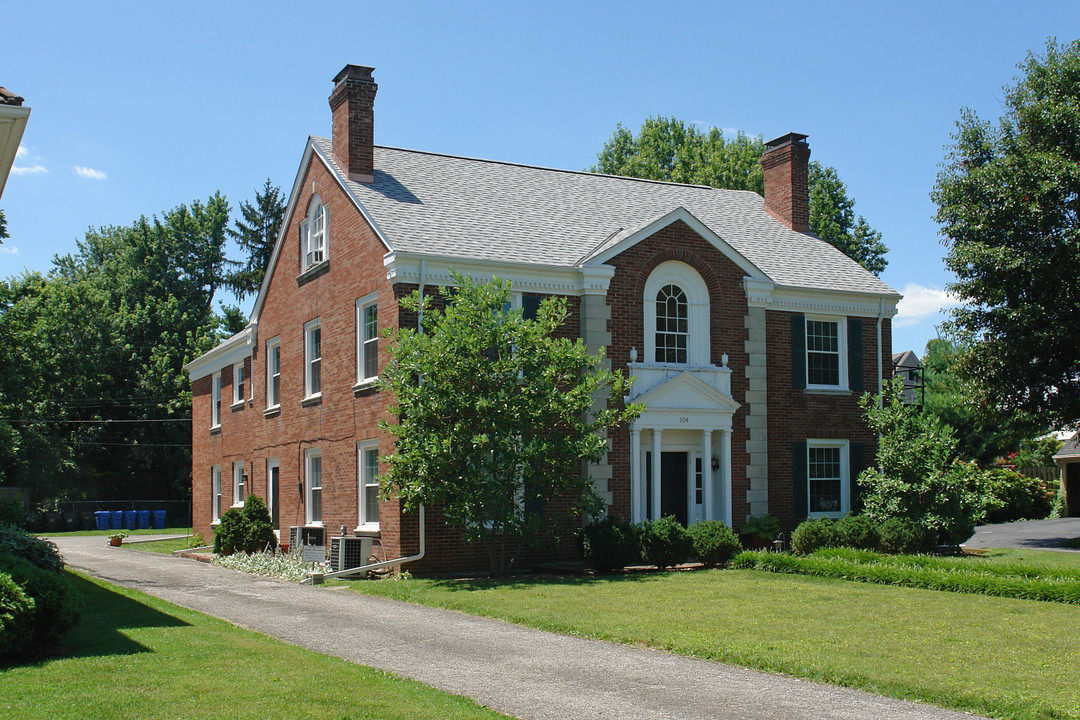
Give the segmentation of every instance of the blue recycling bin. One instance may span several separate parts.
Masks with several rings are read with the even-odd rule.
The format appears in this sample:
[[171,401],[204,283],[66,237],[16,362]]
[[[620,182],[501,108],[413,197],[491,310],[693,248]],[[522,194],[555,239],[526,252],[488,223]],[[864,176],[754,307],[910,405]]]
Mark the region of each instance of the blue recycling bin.
[[152,527],[155,529],[161,529],[165,528],[166,520],[166,510],[155,510],[153,513],[153,522]]
[[95,511],[94,515],[96,527],[97,530],[106,530],[110,529],[110,511]]
[[136,511],[124,511],[124,527],[128,530],[133,530],[137,529],[137,515]]
[[123,529],[124,521],[124,511],[110,511],[110,520],[109,529],[114,530],[119,530]]
[[150,528],[150,510],[139,510],[137,513],[137,517],[138,529],[146,529]]

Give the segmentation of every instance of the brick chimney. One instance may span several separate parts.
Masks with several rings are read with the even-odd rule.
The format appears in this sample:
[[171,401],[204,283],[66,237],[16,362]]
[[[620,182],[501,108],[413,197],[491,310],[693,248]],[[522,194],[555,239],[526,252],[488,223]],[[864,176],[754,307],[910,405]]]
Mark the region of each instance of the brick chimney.
[[350,180],[363,183],[373,183],[374,163],[373,109],[377,86],[372,76],[373,67],[346,65],[333,79],[335,85],[328,101],[332,110],[332,144],[334,160],[347,174]]
[[810,150],[805,140],[808,135],[789,133],[765,144],[765,150],[760,160],[764,173],[765,210],[789,228],[799,232],[809,232],[808,165]]

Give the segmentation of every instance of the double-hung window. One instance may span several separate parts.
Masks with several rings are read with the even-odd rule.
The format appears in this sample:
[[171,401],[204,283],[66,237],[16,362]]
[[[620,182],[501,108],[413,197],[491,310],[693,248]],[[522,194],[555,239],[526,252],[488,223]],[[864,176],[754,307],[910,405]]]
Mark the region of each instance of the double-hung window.
[[305,396],[309,398],[319,396],[321,392],[321,327],[319,318],[305,324],[304,330],[305,342]]
[[211,430],[219,428],[221,420],[221,405],[222,383],[221,372],[213,374],[212,383],[211,416]]
[[233,405],[242,404],[245,396],[245,370],[243,360],[233,365]]
[[280,367],[280,337],[268,341],[266,345],[267,391],[267,409],[275,408],[280,405],[281,376]]
[[241,506],[244,504],[246,479],[245,470],[245,462],[236,460],[233,464],[233,502],[234,506]]
[[306,523],[311,524],[322,524],[322,472],[321,451],[317,449],[308,449],[305,453],[306,503]]
[[359,478],[359,527],[365,529],[377,529],[379,525],[379,487],[378,468],[379,456],[377,444],[366,444],[358,446]]
[[311,201],[307,217],[301,223],[301,246],[303,254],[302,265],[302,270],[306,270],[326,260],[326,237],[327,233],[326,220],[326,207],[321,201],[320,197],[316,194]]
[[807,318],[806,329],[807,385],[837,387],[841,385],[841,368],[842,364],[841,341],[841,323],[837,321]]
[[357,341],[357,384],[364,384],[374,381],[378,375],[378,311],[375,294],[357,301],[356,306]]
[[808,515],[815,516],[840,517],[848,511],[849,485],[849,458],[847,441],[809,440],[807,444],[807,479]]
[[222,496],[221,477],[221,465],[216,465],[212,467],[212,504],[213,522],[219,522],[221,515],[221,500]]
[[864,384],[863,373],[862,332],[863,318],[851,317],[806,316],[794,313],[791,317],[793,387],[812,390],[862,392]]

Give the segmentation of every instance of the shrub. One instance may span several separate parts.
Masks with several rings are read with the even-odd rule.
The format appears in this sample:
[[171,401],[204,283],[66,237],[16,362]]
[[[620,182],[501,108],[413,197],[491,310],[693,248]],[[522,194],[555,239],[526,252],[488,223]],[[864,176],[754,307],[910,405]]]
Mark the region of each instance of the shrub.
[[0,525],[12,525],[16,527],[25,529],[27,525],[27,512],[25,507],[21,501],[15,498],[7,497],[0,497]]
[[9,574],[0,572],[0,658],[16,655],[23,653],[32,634],[33,624],[32,619],[35,603],[13,579]]
[[902,517],[893,517],[882,523],[879,529],[880,539],[880,545],[883,552],[891,554],[911,554],[926,553],[932,551],[936,543],[936,534],[922,526],[916,521],[910,518]]
[[591,523],[584,528],[583,539],[583,550],[585,561],[592,567],[603,572],[619,570],[628,565],[634,564],[640,560],[640,550],[636,529],[633,524],[614,518],[609,517]]
[[246,500],[243,508],[231,508],[222,515],[214,540],[214,553],[226,555],[239,551],[249,553],[276,548],[277,542],[268,508],[265,503],[259,496],[251,495]]
[[39,538],[27,531],[11,525],[0,525],[0,554],[6,549],[15,556],[26,560],[43,569],[58,572],[63,569],[64,563],[55,544],[50,541]]
[[778,521],[773,515],[765,514],[766,515],[753,516],[749,517],[746,522],[740,527],[739,532],[740,536],[751,542],[755,541],[759,544],[771,543],[777,536],[780,530]]
[[877,523],[865,515],[850,514],[838,520],[834,526],[836,545],[856,549],[876,550],[880,543],[880,536]]
[[738,537],[732,529],[722,522],[716,521],[706,521],[693,524],[687,532],[694,556],[705,565],[716,566],[727,562],[742,549]]
[[655,521],[645,521],[640,524],[638,531],[643,562],[660,568],[673,566],[685,560],[691,551],[690,542],[686,530],[674,517],[669,515]]
[[814,518],[802,522],[793,532],[791,538],[791,548],[797,554],[809,554],[820,548],[835,546],[837,538],[833,522],[828,518]]
[[998,523],[1024,519],[1042,519],[1050,515],[1057,488],[1048,486],[1041,479],[1029,477],[1008,468],[992,468],[984,471],[984,481],[982,485],[982,491],[985,513],[985,522]]
[[62,573],[42,569],[29,561],[5,552],[0,552],[0,572],[7,573],[34,602],[31,638],[22,655],[41,655],[52,651],[69,629],[79,621],[79,601],[70,583]]

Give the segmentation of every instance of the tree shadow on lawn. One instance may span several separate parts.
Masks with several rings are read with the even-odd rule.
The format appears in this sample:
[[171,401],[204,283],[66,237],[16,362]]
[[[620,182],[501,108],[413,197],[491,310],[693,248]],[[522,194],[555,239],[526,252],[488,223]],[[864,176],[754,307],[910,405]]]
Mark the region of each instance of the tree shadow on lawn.
[[529,573],[494,577],[450,578],[437,580],[433,583],[438,588],[453,591],[466,591],[487,590],[500,588],[515,589],[524,589],[537,586],[573,586],[580,587],[616,583],[622,584],[627,583],[641,584],[660,581],[673,572],[686,572],[686,569],[670,570],[628,570],[620,573],[604,574],[551,574]]
[[72,658],[134,654],[153,650],[129,638],[121,630],[134,628],[190,626],[190,624],[124,595],[107,586],[101,586],[78,574],[68,572],[67,577],[82,600],[81,621],[65,637],[58,657]]

